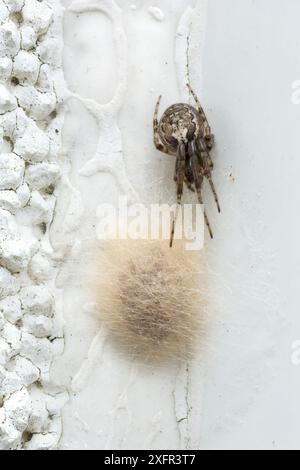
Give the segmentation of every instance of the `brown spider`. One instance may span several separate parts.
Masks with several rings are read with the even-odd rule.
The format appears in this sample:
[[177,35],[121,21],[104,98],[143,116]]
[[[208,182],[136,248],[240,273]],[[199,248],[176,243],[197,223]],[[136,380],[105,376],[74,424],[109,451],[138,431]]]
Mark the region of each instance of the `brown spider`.
[[[211,132],[211,130],[203,109],[195,93],[188,84],[188,88],[194,98],[197,105],[197,109],[190,105],[181,103],[173,105],[166,110],[158,122],[158,114],[161,97],[160,96],[156,105],[153,124],[154,130],[154,142],[157,149],[162,152],[167,154],[176,156],[176,160],[174,180],[177,184],[177,203],[181,205],[184,181],[188,188],[192,191],[196,190],[199,202],[203,206],[203,201],[201,191],[204,177],[208,179],[219,213],[220,207],[217,195],[212,179],[212,175],[213,163],[210,154],[214,144],[214,136]],[[204,209],[204,217],[211,239],[213,235],[207,215]],[[173,221],[170,244],[172,246],[174,237],[176,216]]]

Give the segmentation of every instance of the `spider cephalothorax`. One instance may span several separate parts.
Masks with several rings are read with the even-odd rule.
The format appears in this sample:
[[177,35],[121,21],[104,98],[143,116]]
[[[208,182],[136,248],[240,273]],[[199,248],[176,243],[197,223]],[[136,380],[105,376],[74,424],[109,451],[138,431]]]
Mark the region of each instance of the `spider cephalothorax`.
[[[154,118],[154,142],[157,149],[167,154],[176,156],[176,160],[174,180],[177,184],[177,203],[181,203],[184,181],[190,190],[197,192],[199,203],[203,204],[201,189],[204,177],[208,180],[216,202],[219,213],[220,207],[218,199],[212,179],[212,175],[213,163],[211,159],[210,152],[214,143],[214,138],[202,107],[196,95],[188,84],[188,87],[194,98],[197,106],[197,109],[190,105],[181,103],[173,105],[166,110],[158,122],[158,114],[161,97],[160,95],[156,106]],[[204,213],[205,221],[212,239],[213,236],[212,232],[205,210]],[[173,240],[175,225],[173,223],[171,238],[171,246]]]

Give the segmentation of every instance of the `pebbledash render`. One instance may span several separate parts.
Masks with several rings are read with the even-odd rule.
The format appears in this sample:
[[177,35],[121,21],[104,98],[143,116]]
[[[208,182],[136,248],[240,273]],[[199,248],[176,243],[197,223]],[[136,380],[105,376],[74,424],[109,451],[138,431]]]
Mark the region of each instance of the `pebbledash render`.
[[1,145],[0,170],[0,449],[51,449],[56,447],[61,435],[61,409],[68,397],[66,392],[51,382],[49,371],[54,357],[63,352],[63,324],[59,303],[59,293],[54,284],[58,262],[50,243],[49,230],[53,219],[56,202],[56,185],[60,178],[61,134],[64,116],[63,104],[65,87],[61,68],[62,52],[62,8],[57,0],[40,1],[36,0],[0,0],[0,131]]

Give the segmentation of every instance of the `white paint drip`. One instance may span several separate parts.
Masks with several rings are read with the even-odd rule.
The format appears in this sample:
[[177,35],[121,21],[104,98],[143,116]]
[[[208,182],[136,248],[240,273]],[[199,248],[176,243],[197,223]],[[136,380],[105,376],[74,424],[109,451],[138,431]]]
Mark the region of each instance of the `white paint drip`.
[[158,7],[154,6],[150,6],[148,9],[149,14],[157,21],[162,22],[165,18],[165,16],[162,10]]
[[144,448],[147,449],[151,448],[153,443],[161,430],[162,411],[161,410],[157,413],[156,413],[152,419],[151,424],[152,424],[152,428],[149,434],[146,438],[144,442]]
[[78,413],[79,412],[75,412],[74,414],[74,418],[81,424],[82,428],[85,432],[88,432],[89,431],[89,427],[86,422],[82,419]]
[[[89,177],[98,172],[108,172],[112,174],[123,193],[127,195],[129,203],[137,202],[139,198],[127,176],[123,157],[122,140],[121,133],[116,120],[123,103],[127,87],[127,38],[123,28],[121,11],[113,0],[105,0],[97,3],[73,2],[69,9],[78,13],[93,11],[99,11],[105,13],[113,23],[114,38],[118,61],[118,71],[119,81],[114,96],[108,104],[101,104],[92,99],[87,99],[75,93],[69,92],[68,96],[76,98],[85,105],[87,109],[95,118],[99,128],[99,137],[95,154],[79,171],[81,176]],[[71,386],[73,392],[78,392],[83,389],[101,356],[106,338],[105,334],[101,329],[93,340],[89,349],[88,354],[80,369],[73,378]],[[124,408],[129,418],[126,434],[121,441],[125,440],[130,428],[131,416],[128,406],[124,402],[126,395],[123,393],[115,408],[112,412],[112,425],[114,429],[115,414],[119,410]],[[109,447],[110,438],[106,443]]]
[[70,93],[70,97],[74,97],[84,104],[89,112],[94,116],[99,127],[99,137],[96,151],[93,157],[79,170],[79,174],[86,177],[89,177],[98,172],[108,172],[112,174],[122,191],[128,196],[129,202],[137,202],[138,196],[128,178],[124,163],[121,133],[117,121],[118,114],[123,104],[127,86],[127,37],[123,28],[121,10],[113,0],[103,0],[96,3],[90,2],[74,1],[68,10],[79,13],[94,11],[99,11],[104,13],[108,16],[112,23],[117,57],[118,61],[118,71],[119,81],[114,95],[110,102],[106,104],[101,104],[92,99],[87,99],[75,93]]
[[94,338],[92,342],[88,352],[87,357],[81,366],[79,370],[73,378],[71,386],[73,392],[79,392],[83,389],[86,384],[88,379],[96,366],[99,362],[103,349],[106,339],[106,334],[102,328]]
[[[137,376],[137,364],[133,362],[129,378],[124,388],[123,392],[120,393],[117,399],[116,403],[114,407],[109,413],[111,416],[111,431],[106,444],[105,448],[109,449],[114,447],[117,439],[117,444],[118,448],[122,449],[125,444],[131,428],[132,420],[132,412],[129,406],[128,401],[128,390],[133,383],[134,383]],[[125,419],[122,419],[122,414],[125,414]],[[124,424],[122,427],[121,423]]]

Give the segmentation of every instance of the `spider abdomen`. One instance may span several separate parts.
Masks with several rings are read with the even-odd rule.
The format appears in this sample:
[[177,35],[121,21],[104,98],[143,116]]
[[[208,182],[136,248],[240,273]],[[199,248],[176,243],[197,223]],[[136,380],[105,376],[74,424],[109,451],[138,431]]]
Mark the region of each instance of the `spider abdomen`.
[[159,124],[159,131],[160,137],[164,144],[171,150],[176,151],[179,142],[187,143],[192,140],[197,139],[200,132],[199,115],[196,109],[188,104],[178,103],[168,108],[164,113]]

